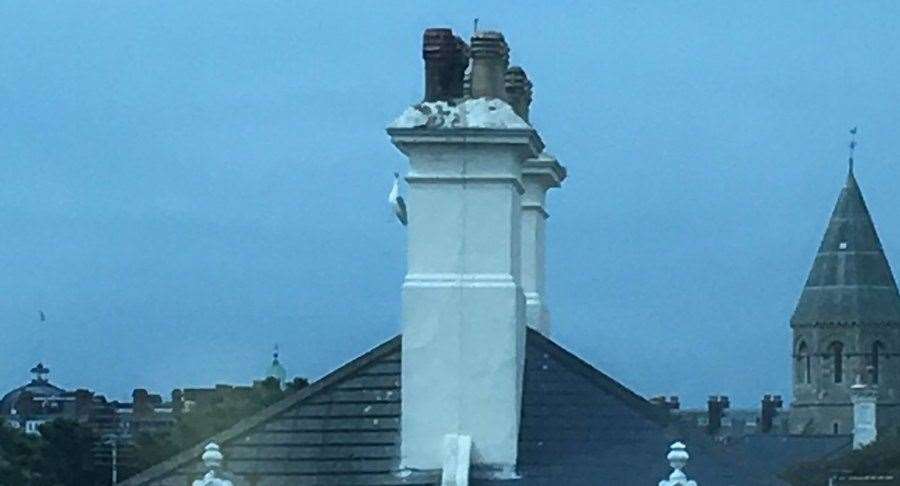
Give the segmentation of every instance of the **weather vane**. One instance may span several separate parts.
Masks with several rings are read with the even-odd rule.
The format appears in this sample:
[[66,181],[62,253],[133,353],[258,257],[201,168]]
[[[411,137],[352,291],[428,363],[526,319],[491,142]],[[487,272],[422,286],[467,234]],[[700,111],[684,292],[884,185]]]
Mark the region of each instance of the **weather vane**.
[[853,171],[854,161],[854,155],[855,149],[857,145],[856,138],[858,128],[856,126],[849,130],[849,132],[851,135],[851,140],[849,144],[849,169],[851,173]]

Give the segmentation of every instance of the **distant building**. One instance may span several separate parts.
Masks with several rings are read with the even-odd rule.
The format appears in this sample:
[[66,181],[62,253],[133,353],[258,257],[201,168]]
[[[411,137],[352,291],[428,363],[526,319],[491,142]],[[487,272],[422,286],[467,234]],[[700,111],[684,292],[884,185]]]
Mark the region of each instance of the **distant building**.
[[7,393],[0,401],[0,412],[8,424],[15,428],[19,428],[30,434],[37,434],[39,425],[57,419],[66,419],[78,422],[89,426],[99,433],[111,433],[117,430],[115,407],[102,396],[85,389],[68,391],[50,383],[47,377],[50,370],[40,363],[30,370],[35,376],[30,382]]
[[810,434],[850,434],[853,430],[853,405],[851,399],[851,388],[856,382],[877,386],[878,429],[895,431],[900,423],[900,295],[875,227],[852,169],[852,158],[851,168],[837,202],[791,322],[793,333],[793,401],[790,412],[790,432]]
[[38,428],[41,424],[58,419],[71,420],[90,427],[101,436],[115,435],[121,437],[126,437],[139,431],[156,431],[170,426],[174,420],[171,403],[163,403],[158,395],[151,395],[145,390],[139,389],[134,391],[132,404],[115,401],[108,401],[104,396],[85,389],[69,391],[50,383],[47,377],[50,370],[40,363],[30,370],[35,376],[30,382],[7,393],[0,401],[0,418],[14,428],[21,429],[30,434],[39,434]]
[[156,433],[167,429],[175,423],[176,418],[173,402],[164,402],[159,394],[150,394],[146,389],[135,389],[132,394],[132,403],[126,403],[114,402],[119,428],[122,435],[134,437],[142,433]]

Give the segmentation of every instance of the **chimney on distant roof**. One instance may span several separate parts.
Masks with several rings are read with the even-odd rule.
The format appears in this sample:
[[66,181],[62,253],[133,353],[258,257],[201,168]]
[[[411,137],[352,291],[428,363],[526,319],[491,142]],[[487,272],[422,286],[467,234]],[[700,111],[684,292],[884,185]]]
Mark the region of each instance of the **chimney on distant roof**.
[[149,402],[149,392],[145,389],[134,389],[132,395],[132,411],[135,416],[142,416],[149,415],[152,411],[152,407]]
[[474,33],[471,39],[471,55],[472,59],[471,82],[472,98],[498,98],[503,100],[507,99],[505,83],[505,77],[509,62],[509,49],[502,34],[494,31],[483,31]]
[[772,430],[774,423],[774,419],[777,415],[779,410],[783,405],[783,401],[781,395],[767,395],[762,398],[761,407],[760,432],[764,433],[768,433]]
[[714,435],[721,429],[722,424],[722,420],[725,414],[726,409],[730,408],[730,402],[728,396],[710,396],[708,400],[708,421],[707,430],[709,434]]
[[92,410],[93,393],[85,389],[77,389],[74,393],[76,414],[80,417],[88,416]]
[[451,29],[443,28],[432,28],[426,30],[423,36],[423,58],[425,62],[425,96],[424,101],[447,101],[463,97],[463,78],[468,62],[468,46],[458,37],[454,35]]
[[680,402],[678,396],[665,397],[667,396],[656,396],[649,399],[651,403],[659,407],[669,411],[680,410]]

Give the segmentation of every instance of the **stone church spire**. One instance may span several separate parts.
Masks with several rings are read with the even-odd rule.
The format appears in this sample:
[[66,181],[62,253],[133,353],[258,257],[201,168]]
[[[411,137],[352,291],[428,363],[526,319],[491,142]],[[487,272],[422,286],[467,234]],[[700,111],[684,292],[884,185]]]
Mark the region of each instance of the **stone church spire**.
[[833,323],[838,324],[873,324],[900,323],[900,297],[893,275],[862,194],[851,167],[845,185],[840,194],[801,296],[791,321],[793,326]]
[[900,294],[851,165],[845,184],[841,191],[791,321],[793,333],[793,400],[790,415],[790,428],[792,433],[848,434],[853,430],[852,385],[860,382],[875,385],[880,389],[878,399],[879,427],[894,427],[900,423],[900,362],[889,358],[900,352]]

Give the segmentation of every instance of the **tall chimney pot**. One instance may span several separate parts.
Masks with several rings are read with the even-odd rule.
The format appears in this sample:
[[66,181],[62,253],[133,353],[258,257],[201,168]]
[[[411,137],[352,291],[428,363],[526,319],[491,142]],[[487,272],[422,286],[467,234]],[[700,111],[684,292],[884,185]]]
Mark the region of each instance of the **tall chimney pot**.
[[423,33],[423,58],[425,62],[425,96],[424,101],[447,101],[457,98],[461,98],[463,94],[463,76],[468,63],[468,46],[458,37],[454,35],[451,29],[443,28],[430,28]]
[[507,71],[509,60],[509,48],[502,34],[494,31],[481,31],[474,34],[471,39],[471,55],[472,59],[471,88],[473,98],[497,98],[506,100],[505,76]]
[[526,72],[520,66],[510,66],[505,74],[505,89],[507,98],[515,113],[528,123],[529,120],[529,110],[532,99],[532,83],[528,78]]

